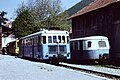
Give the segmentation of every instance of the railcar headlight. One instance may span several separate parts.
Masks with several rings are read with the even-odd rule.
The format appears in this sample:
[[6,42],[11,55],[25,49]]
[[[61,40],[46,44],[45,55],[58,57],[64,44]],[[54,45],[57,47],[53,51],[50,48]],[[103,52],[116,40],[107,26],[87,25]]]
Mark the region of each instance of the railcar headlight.
[[67,54],[67,57],[69,57],[70,53],[69,51]]
[[48,57],[48,55],[45,55],[45,57]]
[[102,59],[102,55],[100,53],[99,55],[99,59]]

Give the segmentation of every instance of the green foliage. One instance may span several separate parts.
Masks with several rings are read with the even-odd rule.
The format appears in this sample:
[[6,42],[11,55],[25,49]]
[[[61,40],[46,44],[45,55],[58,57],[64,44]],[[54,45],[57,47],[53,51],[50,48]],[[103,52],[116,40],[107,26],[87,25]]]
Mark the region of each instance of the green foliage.
[[8,13],[3,11],[1,12],[0,13],[0,27],[3,22],[4,25],[4,22],[5,24],[8,19],[3,17]]
[[21,5],[22,6],[18,8],[16,12],[17,16],[17,19],[16,17],[14,24],[13,22],[13,27],[16,31],[18,35],[18,37],[20,37],[31,34],[33,32],[40,30],[40,28],[45,28],[49,29],[51,27],[58,27],[63,30],[69,30],[69,25],[67,20],[68,16],[66,12],[62,13],[63,11],[62,12],[61,1],[59,0],[30,0],[27,4],[26,6],[23,2]]
[[32,16],[31,14],[33,14],[27,10],[25,11],[24,11],[20,14],[18,16],[15,20],[13,24],[13,29],[17,32],[17,36],[20,37],[27,36],[25,35],[31,34],[34,29],[33,25],[34,27]]

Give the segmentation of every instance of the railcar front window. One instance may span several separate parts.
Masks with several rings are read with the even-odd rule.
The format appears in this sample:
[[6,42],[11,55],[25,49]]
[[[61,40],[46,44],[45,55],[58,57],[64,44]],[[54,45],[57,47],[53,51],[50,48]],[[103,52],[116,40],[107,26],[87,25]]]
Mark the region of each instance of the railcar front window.
[[56,43],[57,41],[57,37],[55,36],[53,36],[53,43]]
[[[57,53],[58,51],[58,47],[56,46],[48,46],[49,48],[49,52],[50,54],[55,53]],[[59,47],[59,52],[61,53],[65,52],[66,50],[66,46],[64,45],[65,46],[61,45]]]
[[62,43],[65,43],[65,36],[62,36]]
[[60,44],[61,42],[61,36],[58,36],[59,42]]
[[48,43],[52,43],[52,37],[50,36],[48,36]]
[[106,47],[106,45],[105,41],[100,41],[98,42],[99,46],[100,47]]
[[65,52],[65,46],[59,46],[60,52]]
[[49,46],[49,51],[52,52],[56,52],[57,51],[57,47],[55,46]]

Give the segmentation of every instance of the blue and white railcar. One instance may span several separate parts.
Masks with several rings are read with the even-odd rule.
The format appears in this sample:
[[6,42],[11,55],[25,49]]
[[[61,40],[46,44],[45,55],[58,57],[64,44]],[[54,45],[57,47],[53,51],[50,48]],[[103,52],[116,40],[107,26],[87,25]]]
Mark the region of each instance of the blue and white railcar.
[[37,32],[33,34],[20,38],[20,55],[18,56],[23,57],[27,57],[34,58],[42,60],[55,60],[60,59],[58,60],[70,59],[70,53],[69,38],[69,33],[67,31],[53,30],[43,30],[38,32]]
[[83,61],[95,60],[104,59],[108,59],[109,57],[109,50],[110,48],[108,38],[104,36],[92,36],[88,37],[80,38],[72,39],[70,40],[70,44],[71,56],[71,60],[80,61],[82,60]]

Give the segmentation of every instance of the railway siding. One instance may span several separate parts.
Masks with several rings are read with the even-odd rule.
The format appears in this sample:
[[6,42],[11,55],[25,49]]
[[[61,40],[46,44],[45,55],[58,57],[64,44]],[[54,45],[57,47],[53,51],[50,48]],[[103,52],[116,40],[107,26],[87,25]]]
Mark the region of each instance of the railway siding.
[[98,66],[82,65],[76,64],[60,63],[63,65],[73,67],[79,69],[79,68],[87,71],[87,70],[92,71],[94,72],[92,73],[96,72],[100,73],[104,73],[104,75],[108,74],[108,75],[111,79],[112,74],[114,76],[113,79],[114,77],[117,78],[119,80],[120,80],[120,69],[116,69],[104,67]]

